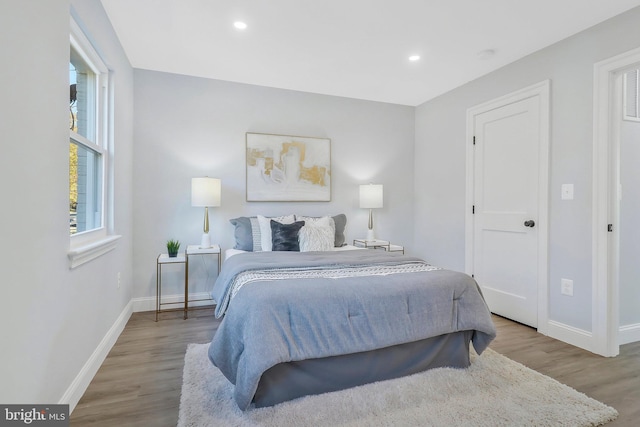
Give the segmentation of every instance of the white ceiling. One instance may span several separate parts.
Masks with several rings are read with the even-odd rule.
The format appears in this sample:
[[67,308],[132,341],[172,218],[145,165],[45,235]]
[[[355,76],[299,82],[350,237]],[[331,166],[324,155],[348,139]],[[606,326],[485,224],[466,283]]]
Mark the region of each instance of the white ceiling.
[[[636,6],[640,5],[640,0],[101,0],[133,67],[294,90],[415,106],[500,67]],[[249,27],[240,33],[232,24],[237,20],[245,21]],[[483,59],[479,53],[488,49],[496,51],[492,57]],[[418,62],[410,62],[407,58],[415,53],[422,57]]]

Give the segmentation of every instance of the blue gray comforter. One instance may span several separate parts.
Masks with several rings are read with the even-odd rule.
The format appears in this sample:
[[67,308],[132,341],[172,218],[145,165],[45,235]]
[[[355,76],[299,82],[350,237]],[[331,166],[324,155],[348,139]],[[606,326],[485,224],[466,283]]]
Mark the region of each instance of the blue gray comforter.
[[215,315],[224,317],[209,347],[209,358],[235,387],[234,396],[239,408],[246,409],[250,405],[263,372],[279,363],[368,351],[454,332],[473,330],[472,342],[476,351],[481,354],[495,336],[495,329],[488,309],[475,281],[465,274],[431,267],[417,258],[370,250],[336,252],[257,252],[234,255],[226,261],[213,289],[213,297],[218,303]]

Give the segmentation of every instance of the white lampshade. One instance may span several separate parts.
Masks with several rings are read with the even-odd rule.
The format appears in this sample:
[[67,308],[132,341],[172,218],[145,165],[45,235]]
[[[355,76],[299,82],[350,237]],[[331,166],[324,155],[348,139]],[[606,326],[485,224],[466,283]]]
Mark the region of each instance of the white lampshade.
[[191,202],[193,207],[216,207],[220,206],[221,200],[221,181],[220,179],[205,177],[200,177],[198,178],[192,178],[191,195]]
[[366,208],[370,209],[381,208],[383,207],[383,185],[379,184],[366,184],[364,185],[360,185],[360,208]]

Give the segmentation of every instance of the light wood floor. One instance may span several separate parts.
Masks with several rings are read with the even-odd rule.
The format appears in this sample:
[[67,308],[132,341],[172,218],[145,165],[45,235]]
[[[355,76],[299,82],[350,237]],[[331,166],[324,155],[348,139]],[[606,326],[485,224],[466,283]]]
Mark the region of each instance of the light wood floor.
[[[150,312],[134,314],[71,416],[71,426],[145,426],[175,426],[177,422],[185,350],[189,343],[205,343],[210,341],[219,323],[213,316],[213,310],[203,310],[190,313],[190,318],[184,321],[179,313],[164,313],[160,322],[154,322],[155,314]],[[539,334],[535,330],[500,317],[494,316],[499,335],[490,347],[506,356],[572,387],[617,409],[621,416],[608,426],[636,426],[640,417],[640,342],[623,346],[617,358],[604,358]]]

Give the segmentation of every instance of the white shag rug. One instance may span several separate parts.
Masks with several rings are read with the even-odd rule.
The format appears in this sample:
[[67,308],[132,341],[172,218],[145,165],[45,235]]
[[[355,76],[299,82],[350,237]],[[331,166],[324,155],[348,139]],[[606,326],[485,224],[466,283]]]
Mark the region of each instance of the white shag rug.
[[438,368],[407,377],[370,384],[350,389],[320,395],[304,397],[267,408],[252,408],[244,412],[240,411],[233,399],[233,387],[207,357],[208,344],[190,344],[186,352],[178,427],[231,426],[272,426],[276,427],[325,426],[508,426],[598,426],[615,419],[618,414],[616,410],[571,388],[488,349],[480,356],[472,355],[472,365],[466,369]]

